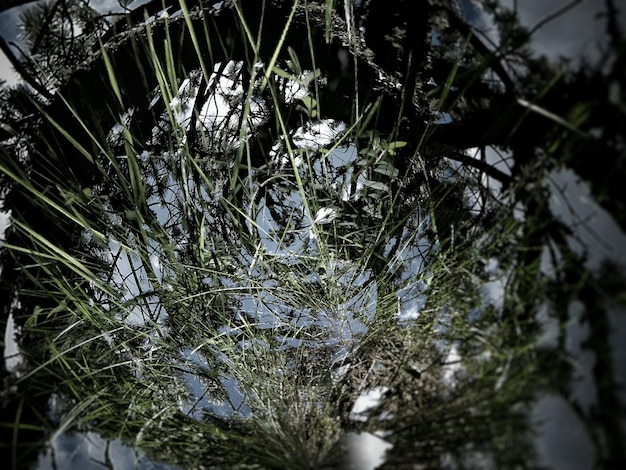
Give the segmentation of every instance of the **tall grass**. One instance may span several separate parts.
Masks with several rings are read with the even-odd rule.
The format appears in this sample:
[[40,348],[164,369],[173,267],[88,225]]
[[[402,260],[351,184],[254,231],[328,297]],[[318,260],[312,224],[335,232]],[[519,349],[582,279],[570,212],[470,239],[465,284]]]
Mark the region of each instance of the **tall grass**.
[[[498,226],[484,228],[476,217],[453,220],[467,207],[453,207],[455,186],[480,187],[480,174],[445,162],[427,169],[422,153],[428,137],[407,144],[397,121],[386,135],[376,129],[382,101],[360,102],[350,122],[340,122],[324,104],[325,51],[320,49],[320,37],[336,44],[328,18],[324,29],[309,21],[296,1],[279,31],[269,34],[238,8],[205,17],[182,2],[180,18],[148,25],[116,48],[102,43],[97,66],[104,72],[110,114],[99,129],[71,86],[58,90],[55,114],[42,114],[63,145],[34,137],[28,158],[45,156],[51,164],[67,159],[62,149],[87,162],[89,176],[74,175],[72,167],[57,170],[71,177],[47,181],[45,175],[24,172],[21,163],[2,157],[2,172],[11,178],[19,195],[44,214],[47,223],[71,228],[75,235],[65,247],[31,222],[27,213],[13,213],[13,237],[3,248],[18,260],[28,289],[18,294],[32,308],[22,325],[24,365],[17,386],[46,391],[57,397],[59,418],[49,425],[58,433],[88,428],[140,448],[153,458],[189,468],[214,465],[226,468],[337,468],[344,464],[344,436],[350,431],[382,431],[397,447],[389,462],[407,457],[434,467],[443,454],[465,465],[476,452],[495,461],[519,462],[528,456],[524,411],[538,363],[533,345],[538,330],[533,316],[507,315],[528,304],[506,285],[504,305],[491,304],[480,291],[486,280],[514,283],[519,276],[533,281],[524,291],[544,289],[536,265],[522,273],[497,261],[514,252],[523,222],[495,204],[493,195],[484,194],[484,210],[500,217]],[[382,385],[388,391],[368,416],[354,416],[352,406],[361,394]],[[363,61],[341,78],[359,91]],[[455,67],[439,98],[443,102],[453,84]],[[138,80],[149,106],[132,94]],[[76,127],[67,128],[63,116],[71,116]],[[498,435],[507,435],[515,444],[498,441]],[[235,30],[219,29],[221,19]],[[410,181],[424,183],[408,192]],[[292,38],[307,38],[297,48]]]

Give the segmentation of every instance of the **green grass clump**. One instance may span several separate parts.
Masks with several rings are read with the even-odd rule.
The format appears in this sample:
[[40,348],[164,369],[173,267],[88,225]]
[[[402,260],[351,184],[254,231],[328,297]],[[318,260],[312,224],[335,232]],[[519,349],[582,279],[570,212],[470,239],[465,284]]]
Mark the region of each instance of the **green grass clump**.
[[[277,17],[273,2],[240,2],[216,12],[180,2],[180,15],[131,28],[100,44],[87,64],[59,87],[50,103],[30,102],[42,119],[37,130],[3,147],[0,165],[13,218],[3,246],[3,269],[19,275],[9,290],[23,363],[12,378],[20,408],[16,416],[2,420],[15,448],[29,425],[19,423],[22,409],[51,442],[61,433],[91,431],[138,448],[152,459],[187,468],[342,468],[348,432],[379,432],[393,445],[386,466],[418,464],[436,468],[443,460],[465,466],[477,461],[507,466],[532,462],[528,412],[537,391],[551,379],[541,374],[565,358],[549,359],[535,346],[541,330],[536,313],[548,304],[559,315],[555,284],[541,269],[546,229],[530,185],[544,179],[536,174],[515,179],[470,157],[463,146],[454,150],[436,141],[438,121],[444,113],[462,115],[474,95],[457,87],[478,51],[472,36],[457,30],[457,56],[437,86],[423,94],[395,86],[422,80],[411,63],[401,78],[378,67],[356,37],[358,29],[351,2],[346,2],[347,31],[339,31],[331,2],[294,2]],[[381,400],[364,414],[354,415],[353,404],[370,390],[383,390]],[[485,176],[506,178],[507,189],[499,194],[484,186]],[[495,58],[483,56],[472,82],[478,81]],[[425,123],[417,132],[405,123],[411,119]],[[555,247],[565,257],[572,254],[564,243]],[[487,288],[496,289],[498,300],[489,297]],[[560,117],[552,124],[570,129]]]

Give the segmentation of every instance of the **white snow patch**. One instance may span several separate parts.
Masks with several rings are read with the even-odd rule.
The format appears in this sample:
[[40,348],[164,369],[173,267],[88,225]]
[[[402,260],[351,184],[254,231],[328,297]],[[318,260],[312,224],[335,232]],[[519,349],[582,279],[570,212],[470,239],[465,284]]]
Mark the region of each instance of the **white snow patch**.
[[371,433],[366,432],[362,433],[349,433],[346,437],[348,444],[349,464],[349,468],[353,470],[373,470],[384,462],[384,456],[386,452],[392,445],[381,438]]
[[459,353],[457,345],[453,344],[450,349],[442,367],[443,373],[443,380],[446,385],[450,387],[454,387],[458,382],[459,375],[463,369],[461,363],[461,357]]
[[369,412],[378,406],[384,394],[389,390],[388,387],[380,386],[365,392],[357,398],[350,413],[350,418],[356,421],[367,421],[367,413]]

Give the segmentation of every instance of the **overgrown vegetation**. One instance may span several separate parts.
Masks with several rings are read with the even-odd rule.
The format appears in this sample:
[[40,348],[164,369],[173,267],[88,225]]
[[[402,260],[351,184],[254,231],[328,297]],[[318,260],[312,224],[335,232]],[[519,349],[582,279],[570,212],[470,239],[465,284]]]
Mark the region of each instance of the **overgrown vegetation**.
[[[343,468],[348,458],[346,435],[376,431],[392,444],[381,468],[535,468],[530,409],[541,392],[563,393],[594,439],[597,466],[611,468],[624,461],[622,417],[608,339],[607,303],[623,299],[622,285],[603,282],[609,271],[614,280],[620,269],[607,263],[605,272],[589,272],[571,244],[576,234],[556,217],[548,203],[550,172],[567,166],[586,179],[595,197],[624,229],[623,199],[616,197],[624,170],[622,127],[623,37],[609,21],[610,49],[605,63],[575,71],[531,57],[516,17],[493,2],[476,3],[500,28],[498,44],[491,44],[446,0],[421,1],[421,15],[410,15],[414,2],[232,1],[219,6],[181,0],[178,4],[149,3],[111,24],[80,2],[58,0],[24,15],[31,55],[50,58],[23,68],[31,86],[3,90],[1,180],[3,206],[12,216],[2,247],[2,319],[15,322],[22,361],[16,370],[3,369],[2,431],[14,469],[34,463],[42,448],[63,432],[92,431],[140,450],[153,460],[185,468]],[[596,355],[597,408],[586,413],[568,393],[573,377],[565,341],[572,303],[582,304],[591,333],[587,345]],[[545,316],[557,326],[555,345],[539,346]],[[358,414],[364,394],[379,393],[376,406]],[[590,170],[600,154],[611,172]]]

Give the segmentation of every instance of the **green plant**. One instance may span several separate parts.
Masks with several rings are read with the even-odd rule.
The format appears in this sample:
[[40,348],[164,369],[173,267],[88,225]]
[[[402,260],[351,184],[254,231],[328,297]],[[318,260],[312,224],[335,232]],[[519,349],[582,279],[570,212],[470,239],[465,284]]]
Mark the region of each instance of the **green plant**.
[[[455,128],[438,123],[443,112],[464,124],[487,109],[485,102],[509,99],[481,78],[487,69],[497,73],[506,87],[511,79],[494,53],[486,52],[444,2],[430,1],[425,10],[441,31],[442,44],[454,44],[454,56],[433,46],[429,53],[407,47],[401,34],[371,48],[406,56],[373,60],[358,44],[355,13],[344,14],[349,29],[342,30],[332,9],[334,2],[239,2],[225,4],[220,10],[181,2],[178,17],[155,19],[102,38],[93,58],[60,86],[50,104],[30,97],[23,106],[42,118],[36,132],[23,131],[2,149],[1,170],[12,221],[2,250],[6,303],[20,329],[24,368],[14,382],[26,392],[18,399],[39,418],[39,427],[60,432],[90,429],[140,448],[151,458],[183,467],[318,468],[342,466],[344,436],[351,431],[384,432],[394,446],[386,458],[388,467],[419,463],[436,468],[444,458],[469,467],[475,459],[498,466],[533,465],[527,413],[537,391],[550,385],[547,368],[556,366],[569,381],[563,350],[552,363],[535,347],[541,330],[536,313],[548,304],[558,321],[570,295],[541,270],[541,256],[546,245],[560,253],[564,278],[577,283],[576,261],[559,225],[544,203],[545,163],[555,164],[565,133],[583,136],[584,118],[573,122],[548,114],[552,135],[537,137],[536,146],[546,150],[528,157],[516,131],[548,113],[540,105],[527,103],[506,119],[512,128],[490,130],[481,144],[483,157],[489,145],[509,147],[517,166],[507,174],[470,155],[463,135],[448,141]],[[353,405],[365,392],[384,389],[381,399],[368,413],[355,416]],[[57,397],[57,418],[44,419],[37,397]],[[3,422],[15,442],[23,433],[19,415]],[[501,302],[484,295],[489,284],[500,283]],[[506,188],[499,194],[482,184],[486,175]],[[557,79],[535,96],[538,100],[550,92]],[[418,74],[414,60],[428,65]]]

